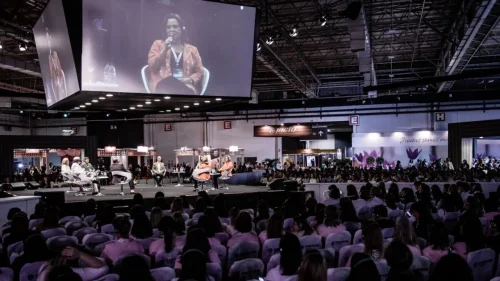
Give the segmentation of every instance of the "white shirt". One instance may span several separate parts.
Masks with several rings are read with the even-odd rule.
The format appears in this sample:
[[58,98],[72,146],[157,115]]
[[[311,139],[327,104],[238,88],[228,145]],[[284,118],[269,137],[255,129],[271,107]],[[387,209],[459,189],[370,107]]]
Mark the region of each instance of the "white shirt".
[[384,205],[384,201],[381,199],[377,197],[374,197],[368,201],[366,205],[371,208],[372,208],[379,205]]
[[330,198],[325,200],[324,199],[323,204],[327,206],[330,205],[338,205],[340,203],[340,199],[336,199]]
[[289,276],[285,276],[281,274],[281,271],[280,266],[277,266],[269,271],[266,276],[265,280],[268,281],[289,281],[296,280],[297,276],[295,275]]

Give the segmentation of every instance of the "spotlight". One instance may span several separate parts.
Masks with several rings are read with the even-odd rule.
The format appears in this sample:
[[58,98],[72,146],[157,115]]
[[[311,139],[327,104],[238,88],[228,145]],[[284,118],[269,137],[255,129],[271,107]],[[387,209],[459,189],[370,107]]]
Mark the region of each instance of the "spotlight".
[[260,43],[257,43],[257,51],[260,51],[262,47],[261,47]]
[[26,44],[19,44],[19,50],[23,52],[27,50],[27,48],[28,48]]
[[217,98],[214,100],[218,101],[223,100],[221,98]]
[[166,112],[171,112],[171,110],[166,110]]
[[143,107],[143,105],[142,104],[138,104],[137,107]]
[[107,98],[103,97],[99,97],[100,100],[105,100]]
[[171,99],[171,97],[169,96],[165,96],[164,99]]
[[135,107],[130,107],[131,110],[135,110]]
[[281,126],[284,126],[283,122],[282,124],[281,122]]
[[1,40],[0,42],[0,49],[4,48],[3,47],[1,43]]
[[69,115],[65,113],[63,115],[64,119],[65,118]]
[[126,107],[125,109],[122,109],[122,111],[127,111]]
[[145,104],[151,104],[151,101],[146,101]]
[[166,112],[162,110],[158,112],[163,113]]
[[319,20],[320,26],[325,26],[327,22],[327,20],[326,15],[322,15]]
[[76,106],[78,107],[73,108],[76,109],[80,109],[80,107]]
[[175,108],[176,111],[179,111],[181,109],[179,108]]
[[290,32],[289,36],[290,35],[292,37],[296,37],[298,34],[298,26],[294,26]]
[[91,105],[91,103],[87,103],[89,102],[85,103],[85,105]]
[[194,105],[197,106],[200,104],[197,102],[195,102]]
[[182,106],[185,108],[189,108],[189,106],[187,105]]
[[80,105],[80,108],[85,108],[87,106],[83,105]]
[[268,45],[272,45],[274,43],[274,39],[273,36],[269,36],[266,40],[266,44]]
[[364,100],[363,99],[362,104],[365,104],[366,102],[366,100]]
[[106,94],[107,97],[113,97],[113,94],[107,93],[109,94]]
[[210,103],[210,101],[208,100],[203,101],[206,103]]
[[161,100],[159,99],[154,99],[155,102],[159,102]]
[[92,100],[93,103],[97,103],[98,101],[99,100],[94,100],[96,99]]
[[107,115],[106,113],[106,117],[109,117],[110,116],[109,112]]
[[478,137],[481,139],[483,139],[483,136]]

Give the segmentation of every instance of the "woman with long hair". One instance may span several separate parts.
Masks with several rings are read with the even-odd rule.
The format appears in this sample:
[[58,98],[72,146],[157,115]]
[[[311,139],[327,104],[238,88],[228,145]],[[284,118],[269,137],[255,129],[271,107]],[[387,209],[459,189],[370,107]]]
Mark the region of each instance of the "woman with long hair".
[[198,50],[195,46],[188,44],[186,28],[183,20],[178,14],[168,14],[165,18],[163,25],[165,29],[164,39],[154,41],[148,55],[149,87],[152,93],[156,93],[159,82],[165,78],[174,77],[180,81],[193,92],[194,95],[200,95],[200,90],[201,82],[203,78],[203,64]]
[[[377,223],[371,222],[366,225],[362,228],[362,233],[364,248],[363,252],[375,262],[378,262],[383,259],[383,244],[384,242],[382,232],[380,227]],[[346,265],[347,268],[352,265],[352,261],[350,258]]]
[[163,234],[163,238],[152,242],[149,248],[149,254],[151,257],[155,257],[157,253],[164,249],[164,253],[169,253],[177,246],[176,244],[177,232],[176,234],[177,222],[173,218],[169,216],[164,216],[161,220],[159,224],[159,229]]
[[151,274],[148,265],[145,260],[141,257],[136,255],[130,255],[132,256],[125,257],[122,261],[117,272],[119,276],[119,281],[134,281],[138,280],[145,281],[155,281]]
[[397,241],[401,242],[407,246],[413,255],[421,256],[421,250],[417,244],[417,236],[411,223],[406,216],[401,216],[397,221],[395,228],[393,240],[397,240]]
[[144,239],[149,238],[153,236],[153,229],[150,221],[146,215],[147,214],[138,214],[134,220],[134,223],[131,230],[131,234],[134,238],[139,239]]
[[355,253],[351,259],[352,265],[350,273],[346,281],[380,281],[380,276],[378,270],[374,261],[367,255],[363,253]]
[[163,216],[162,209],[161,209],[158,207],[154,207],[151,211],[150,216],[150,220],[152,228],[154,229],[158,228],[160,222]]
[[325,238],[329,235],[333,233],[337,233],[339,232],[346,231],[346,228],[342,223],[339,218],[340,215],[336,207],[332,205],[330,205],[325,208],[324,215],[324,220],[322,224],[317,227],[317,230],[318,234]]
[[283,234],[283,218],[280,214],[276,213],[274,213],[270,218],[268,221],[266,229],[260,233],[258,237],[262,245],[267,239],[280,238],[281,238]]
[[290,233],[286,233],[280,240],[280,262],[279,266],[269,270],[266,276],[265,281],[279,281],[291,276],[297,275],[298,269],[301,264],[302,256],[302,252],[300,243],[298,238],[294,235]]
[[312,281],[310,280],[319,281],[327,281],[327,268],[326,263],[322,255],[317,251],[314,252],[307,254],[303,260],[300,266],[298,276],[298,281]]
[[449,254],[453,252],[453,248],[451,247],[448,235],[448,231],[443,222],[436,222],[430,229],[428,243],[429,246],[423,249],[422,254],[430,260],[432,264],[438,263],[440,259],[444,256]]
[[415,281],[419,280],[410,268],[413,261],[413,255],[409,248],[402,242],[398,240],[393,240],[386,249],[385,254],[385,258],[390,269],[386,281]]
[[343,223],[348,222],[359,222],[359,218],[357,216],[356,210],[354,206],[352,201],[348,198],[342,198],[340,201],[340,208],[341,210],[340,219]]
[[[201,252],[207,259],[206,263],[215,263],[222,264],[216,252],[212,250],[207,236],[203,229],[195,226],[189,230],[186,239],[185,247],[184,245],[182,252],[182,256],[191,250],[196,250]],[[176,272],[180,273],[183,266],[188,264],[192,261],[187,260],[186,259],[187,263],[183,262],[181,256],[176,259],[175,268]]]
[[300,216],[297,216],[293,218],[293,224],[291,229],[290,232],[300,238],[301,237],[309,235],[316,234],[316,233],[309,224],[306,219]]
[[482,249],[486,247],[486,243],[483,232],[481,223],[479,219],[474,217],[468,217],[460,227],[460,232],[459,241],[454,244],[454,248],[457,254],[459,255],[467,261],[467,257],[469,253]]
[[454,254],[449,254],[442,257],[440,261],[434,266],[431,274],[428,280],[431,281],[474,281],[472,271],[470,267],[467,262],[458,255]]
[[131,224],[128,218],[120,216],[114,219],[113,224],[114,229],[117,240],[106,244],[102,252],[101,257],[107,260],[108,262],[113,263],[120,257],[127,254],[140,253],[144,253],[144,250],[140,243],[130,237],[129,235],[131,228]]
[[260,245],[258,237],[253,233],[252,228],[252,223],[250,214],[246,212],[240,212],[236,220],[235,228],[236,232],[229,240],[227,243],[227,247],[230,248],[236,245],[241,242],[254,243]]

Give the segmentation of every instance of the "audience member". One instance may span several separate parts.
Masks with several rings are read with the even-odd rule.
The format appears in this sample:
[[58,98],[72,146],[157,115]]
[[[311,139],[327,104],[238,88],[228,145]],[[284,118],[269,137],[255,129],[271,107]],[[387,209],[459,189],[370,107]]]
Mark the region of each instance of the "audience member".
[[152,228],[154,229],[158,228],[158,226],[163,216],[162,209],[158,207],[154,207],[151,211],[150,216],[150,220]]
[[119,276],[119,281],[155,281],[151,274],[148,265],[145,260],[141,257],[136,255],[133,255],[126,257],[122,260],[117,272]]
[[325,208],[324,215],[324,219],[323,223],[318,226],[317,229],[318,234],[325,238],[330,234],[335,233],[341,232],[342,231],[346,231],[346,228],[339,219],[339,213],[336,207],[331,205]]
[[111,264],[115,262],[119,257],[127,254],[142,253],[144,252],[144,250],[140,243],[129,237],[129,235],[131,228],[131,224],[128,218],[124,217],[118,217],[113,220],[113,225],[117,239],[118,240],[106,244],[102,252],[101,257],[106,259]]
[[442,222],[436,222],[430,229],[428,244],[429,246],[422,250],[422,254],[430,260],[432,264],[438,263],[440,259],[444,256],[449,254],[453,252],[449,239],[448,234],[448,230]]
[[454,248],[457,254],[467,261],[468,252],[469,253],[485,248],[486,244],[482,228],[482,225],[479,219],[474,217],[467,217],[460,229],[460,235],[457,239],[459,240],[454,244]]
[[310,225],[305,218],[304,218],[300,216],[297,216],[293,218],[293,224],[291,229],[290,232],[300,238],[301,237],[309,235],[316,234],[316,232]]
[[[194,227],[189,230],[187,234],[185,246],[183,248],[182,252],[183,254],[177,258],[175,265],[175,269],[177,273],[180,273],[183,267],[187,263],[182,263],[184,255],[190,251],[195,250],[201,252],[206,258],[206,263],[215,263],[222,264],[216,252],[212,250],[207,236],[203,229],[198,227]],[[186,260],[188,265],[192,261]]]
[[401,242],[407,246],[413,255],[421,256],[421,251],[417,243],[417,237],[415,233],[412,225],[409,220],[405,216],[401,216],[396,223],[394,235],[394,240]]
[[41,231],[54,228],[58,228],[60,227],[59,222],[60,217],[59,210],[58,208],[51,206],[50,206],[46,208],[45,214],[43,222],[36,227],[36,231]]
[[330,185],[329,188],[329,198],[323,201],[323,204],[327,205],[325,206],[334,205],[338,205],[340,202],[340,198],[341,196],[340,191],[337,186],[333,185]]
[[378,205],[373,208],[373,212],[372,214],[375,221],[380,227],[382,229],[395,227],[395,224],[393,220],[388,218],[388,209],[386,206],[382,205]]
[[473,275],[471,269],[465,260],[456,254],[449,254],[442,257],[438,263],[434,266],[431,274],[428,281],[474,281]]
[[352,256],[351,261],[352,267],[349,275],[346,281],[380,281],[380,276],[378,270],[374,261],[367,255],[363,253],[356,253]]
[[139,214],[135,217],[133,225],[131,229],[131,234],[134,238],[138,239],[142,239],[151,238],[153,235],[153,230],[152,225],[146,214],[142,213],[144,214]]
[[205,281],[210,279],[207,279],[206,263],[209,262],[205,253],[202,251],[195,249],[191,249],[184,252],[183,253],[180,259],[180,263],[183,264],[182,268],[179,275],[180,276],[179,281]]
[[280,239],[280,262],[279,266],[269,270],[266,276],[265,281],[281,281],[288,277],[297,275],[298,270],[302,260],[302,253],[301,246],[299,240],[294,234],[287,233]]
[[420,281],[419,277],[415,275],[413,271],[412,272],[410,268],[413,261],[413,255],[407,245],[399,240],[394,240],[390,243],[385,252],[385,258],[390,269],[387,277],[385,281]]
[[280,238],[281,238],[283,234],[283,219],[280,213],[274,213],[270,218],[268,221],[266,230],[262,231],[258,236],[261,243],[262,245],[267,239]]
[[237,244],[241,242],[254,243],[260,246],[259,241],[256,235],[252,231],[252,223],[251,216],[246,212],[240,212],[237,218],[235,227],[236,233],[231,237],[227,243],[227,247],[230,248]]
[[306,254],[300,266],[298,276],[298,281],[312,281],[310,280],[319,281],[327,281],[327,268],[326,263],[322,255],[316,250]]

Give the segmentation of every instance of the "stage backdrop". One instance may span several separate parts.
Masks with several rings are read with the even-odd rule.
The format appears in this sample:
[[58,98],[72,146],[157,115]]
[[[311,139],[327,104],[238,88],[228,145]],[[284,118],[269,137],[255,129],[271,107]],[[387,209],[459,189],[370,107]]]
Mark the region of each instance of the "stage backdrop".
[[[173,95],[195,95],[250,98],[251,93],[251,84],[255,46],[256,16],[256,8],[244,6],[196,0],[185,0],[172,2],[125,0],[84,0],[83,5],[82,85],[83,90],[135,93],[155,93]],[[182,53],[176,49],[177,42],[184,42]],[[165,85],[161,87],[159,81],[166,78]]]
[[74,61],[72,49],[70,43],[63,6],[61,0],[51,0],[46,7],[33,29],[34,36],[37,49],[46,98],[48,107],[71,95],[79,91],[80,89]]
[[384,158],[384,166],[390,166],[394,167],[397,161],[400,160],[403,166],[407,165],[410,159],[417,161],[417,159],[424,160],[431,162],[439,158],[446,158],[448,154],[448,131],[414,131],[412,132],[364,133],[353,134],[352,142],[353,148],[353,165],[357,167],[362,166],[367,166],[366,159],[372,157],[376,159],[380,157]]

